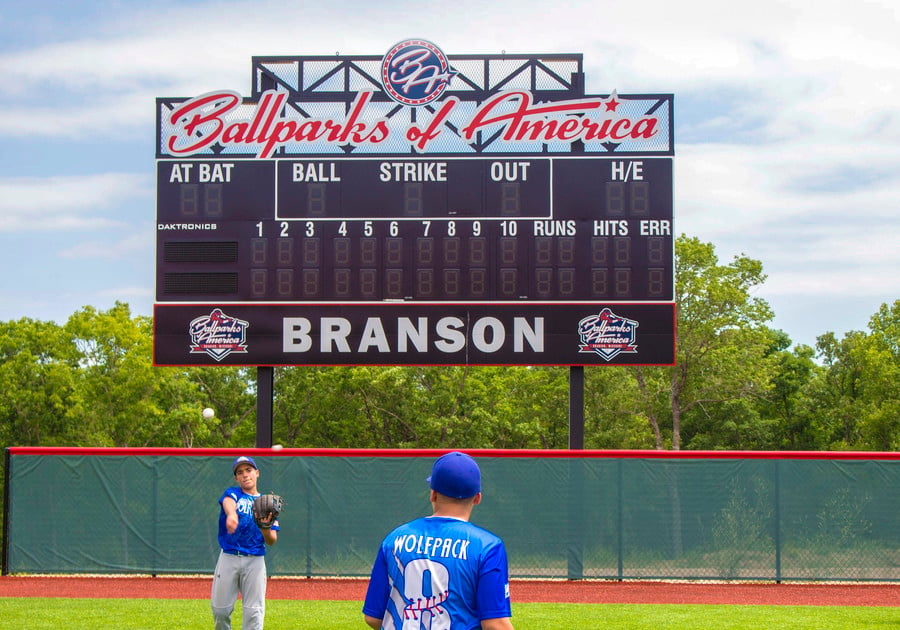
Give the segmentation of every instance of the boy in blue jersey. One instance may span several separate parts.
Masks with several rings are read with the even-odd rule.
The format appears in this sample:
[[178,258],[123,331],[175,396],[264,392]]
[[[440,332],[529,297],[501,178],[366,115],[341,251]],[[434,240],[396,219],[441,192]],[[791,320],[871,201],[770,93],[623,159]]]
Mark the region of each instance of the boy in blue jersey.
[[377,630],[512,630],[507,555],[503,541],[496,535],[469,522],[472,509],[482,501],[480,469],[474,459],[460,452],[451,452],[440,457],[434,464],[428,482],[431,488],[432,516],[417,519],[396,528],[382,541],[374,563],[362,612],[368,625]]
[[276,519],[269,529],[258,527],[254,519],[252,509],[254,499],[260,495],[257,488],[259,471],[253,459],[242,455],[233,462],[232,468],[237,486],[228,487],[219,499],[220,509],[218,528],[218,540],[221,548],[212,584],[211,603],[216,630],[231,630],[231,616],[239,591],[242,598],[243,630],[263,630],[266,584],[267,577],[265,561],[266,545],[276,544],[279,527]]

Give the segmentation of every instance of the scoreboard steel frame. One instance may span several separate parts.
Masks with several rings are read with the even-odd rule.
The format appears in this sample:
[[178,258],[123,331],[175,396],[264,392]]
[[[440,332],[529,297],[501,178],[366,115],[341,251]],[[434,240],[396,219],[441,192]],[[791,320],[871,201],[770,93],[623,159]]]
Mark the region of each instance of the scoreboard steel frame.
[[[447,119],[434,146],[422,151],[399,142],[380,147],[281,144],[268,156],[259,156],[257,146],[220,143],[183,156],[172,148],[172,115],[187,99],[157,99],[157,232],[154,361],[157,365],[210,364],[251,365],[430,364],[517,365],[674,364],[673,144],[671,95],[613,95],[602,98],[624,103],[635,116],[662,111],[663,128],[647,147],[634,140],[558,143],[512,140],[480,129],[475,140],[460,144],[460,125]],[[262,104],[275,95],[286,97],[281,115],[308,121],[346,112],[360,101],[359,79],[370,78],[365,101],[384,130],[395,132],[437,117],[442,101],[469,115],[488,99],[513,88],[531,95],[533,102],[585,102],[581,55],[475,56],[448,56],[457,73],[441,100],[427,107],[406,107],[373,88],[382,57],[254,57],[254,94],[240,105],[263,119]],[[233,126],[243,132],[259,123]]]

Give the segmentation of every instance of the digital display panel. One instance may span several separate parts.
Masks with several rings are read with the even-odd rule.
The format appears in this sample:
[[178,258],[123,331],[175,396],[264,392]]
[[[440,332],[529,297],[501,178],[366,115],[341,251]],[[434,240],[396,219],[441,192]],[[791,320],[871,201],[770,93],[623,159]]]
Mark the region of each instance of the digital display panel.
[[673,301],[672,163],[670,158],[528,157],[510,158],[461,157],[232,160],[161,160],[157,162],[157,301],[283,302],[330,301],[659,301]]

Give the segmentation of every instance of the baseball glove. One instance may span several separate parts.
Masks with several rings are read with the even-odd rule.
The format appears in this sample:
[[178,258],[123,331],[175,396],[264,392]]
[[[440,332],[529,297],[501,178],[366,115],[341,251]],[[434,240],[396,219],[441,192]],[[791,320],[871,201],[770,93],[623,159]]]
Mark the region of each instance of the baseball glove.
[[273,494],[263,494],[255,499],[253,503],[253,517],[258,527],[262,529],[268,529],[272,527],[284,506],[284,501],[281,496]]

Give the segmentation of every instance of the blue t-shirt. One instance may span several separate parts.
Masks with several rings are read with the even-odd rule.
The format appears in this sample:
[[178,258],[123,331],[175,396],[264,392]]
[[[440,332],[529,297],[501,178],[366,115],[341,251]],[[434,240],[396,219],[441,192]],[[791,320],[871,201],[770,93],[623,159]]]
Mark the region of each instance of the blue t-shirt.
[[[254,499],[260,495],[251,495],[243,492],[240,487],[228,487],[219,499],[220,511],[218,526],[218,541],[222,550],[228,553],[235,553],[262,556],[266,553],[266,544],[261,532],[253,519],[252,508]],[[224,510],[221,506],[227,496],[236,502],[239,525],[233,534],[228,533],[226,527],[226,515]],[[277,520],[275,520],[272,529],[277,531],[279,529]]]
[[372,617],[384,619],[382,629],[391,630],[430,628],[439,629],[466,630],[480,628],[480,620],[511,617],[507,554],[502,540],[492,533],[469,522],[445,517],[424,517],[402,525],[394,530],[383,540],[375,560],[362,612]]

